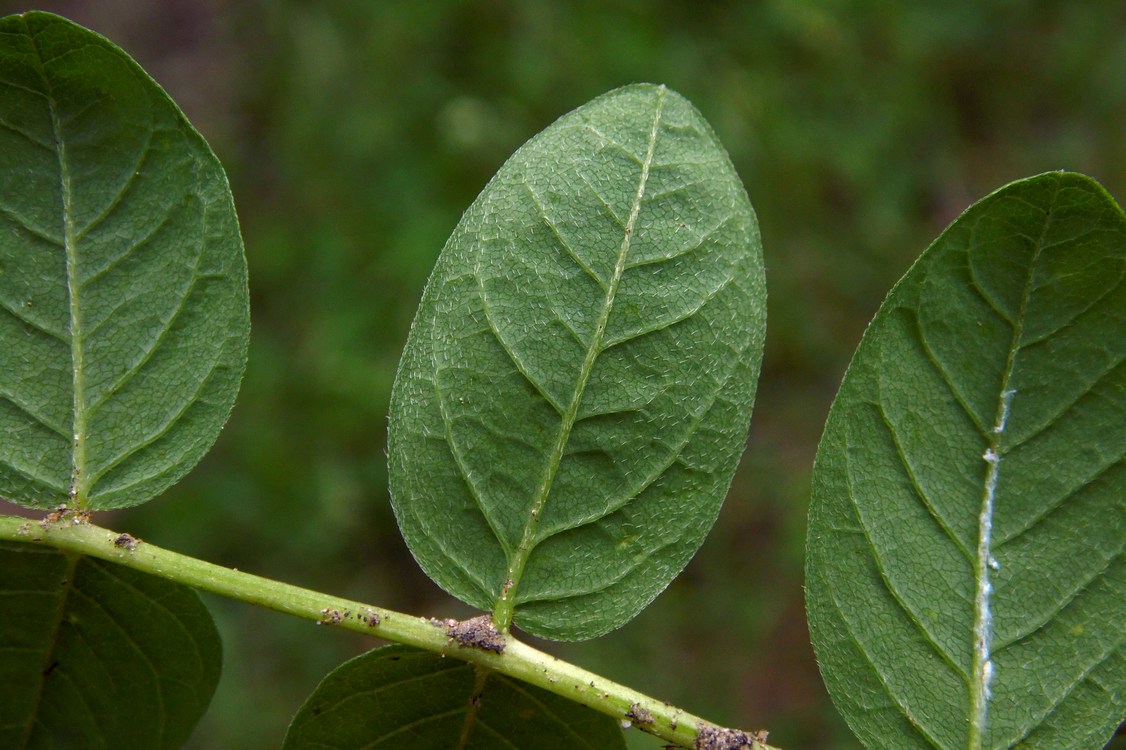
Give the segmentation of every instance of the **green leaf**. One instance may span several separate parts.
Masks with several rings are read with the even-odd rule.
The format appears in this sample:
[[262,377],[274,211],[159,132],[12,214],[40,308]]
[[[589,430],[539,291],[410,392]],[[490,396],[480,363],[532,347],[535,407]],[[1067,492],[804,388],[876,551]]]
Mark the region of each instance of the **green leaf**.
[[194,466],[213,443],[232,406],[245,363],[249,324],[245,258],[227,180],[216,158],[167,95],[126,54],[106,40],[55,15],[33,12],[0,20],[0,495],[30,507],[65,503],[91,510],[140,504],[168,487]]
[[1126,376],[1126,216],[1098,184],[1078,174],[1052,173],[1013,183],[975,204],[944,232],[897,285],[865,334],[830,413],[813,476],[807,557],[808,608],[812,635],[826,683],[840,711],[867,746],[897,748],[1101,748],[1126,714]]
[[0,748],[134,748],[138,750],[181,747],[208,706],[220,674],[221,646],[213,621],[196,594],[188,588],[125,568],[82,556],[68,556],[39,546],[0,543]]
[[496,673],[479,672],[471,664],[403,646],[393,645],[370,651],[341,665],[326,677],[297,713],[284,740],[283,750],[377,748],[409,748],[413,750],[445,750],[456,747],[465,750],[570,750],[574,749],[607,750],[626,747],[617,721],[559,696]]
[[743,448],[762,355],[766,288],[756,218],[727,155],[702,117],[686,100],[662,86],[636,85],[609,92],[563,117],[515,152],[464,215],[437,262],[416,316],[392,394],[389,445],[390,481],[397,519],[410,548],[425,571],[447,591],[478,607],[493,610],[497,626],[506,631],[514,614],[521,628],[544,637],[579,640],[623,625],[655,597],[693,556],[715,519]]

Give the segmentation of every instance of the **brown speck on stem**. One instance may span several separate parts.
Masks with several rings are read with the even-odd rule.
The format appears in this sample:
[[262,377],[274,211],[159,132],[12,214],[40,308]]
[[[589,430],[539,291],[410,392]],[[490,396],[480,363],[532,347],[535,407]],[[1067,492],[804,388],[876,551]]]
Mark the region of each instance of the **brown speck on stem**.
[[343,615],[338,610],[327,608],[321,610],[321,618],[317,624],[326,624],[335,625],[341,623],[343,619]]
[[90,512],[81,510],[72,509],[65,505],[59,505],[38,523],[45,531],[52,525],[58,524],[64,521],[69,520],[77,525],[89,523],[91,516]]
[[503,635],[498,631],[489,615],[481,615],[464,621],[446,620],[446,635],[465,648],[473,648],[498,654],[502,653],[506,645],[506,641]]
[[64,505],[60,505],[50,512],[49,512],[47,516],[40,521],[40,526],[46,530],[51,525],[59,523],[68,511],[68,507]]
[[701,724],[694,745],[694,750],[754,750],[756,744],[766,743],[768,733],[763,729],[749,734],[735,729],[722,728],[707,724]]
[[379,625],[381,621],[380,616],[371,609],[367,609],[366,611],[358,616],[361,621],[367,624],[368,628],[373,628]]
[[120,549],[124,549],[130,552],[135,551],[139,543],[138,539],[127,533],[121,533],[113,541],[114,546]]
[[654,725],[654,719],[651,712],[635,702],[630,707],[625,716],[631,723],[632,725],[642,729]]

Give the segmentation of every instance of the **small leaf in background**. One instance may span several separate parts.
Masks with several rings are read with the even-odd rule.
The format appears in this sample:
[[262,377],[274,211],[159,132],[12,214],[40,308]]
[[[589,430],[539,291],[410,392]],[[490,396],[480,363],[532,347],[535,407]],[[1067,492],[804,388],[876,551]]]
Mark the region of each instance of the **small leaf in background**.
[[498,626],[506,630],[512,615],[523,630],[554,639],[590,638],[624,624],[653,599],[691,559],[716,517],[744,446],[762,356],[766,297],[760,241],[754,212],[723,148],[699,113],[680,95],[655,85],[635,85],[609,92],[563,117],[517,151],[466,212],[439,258],[420,305],[393,390],[389,434],[390,480],[395,512],[406,541],[424,570],[447,591],[478,607],[495,612]]
[[55,15],[33,12],[0,19],[0,436],[0,496],[30,507],[67,503],[90,510],[143,503],[182,477],[213,444],[232,407],[245,362],[250,325],[245,260],[229,187],[217,159],[166,94],[126,54],[105,39]]
[[34,545],[0,543],[0,600],[4,616],[0,617],[0,748],[91,748],[170,749],[181,747],[208,706],[217,683],[221,665],[221,643],[210,614],[194,592],[186,587],[88,557],[69,556]]
[[410,750],[491,750],[498,747],[510,750],[611,750],[625,747],[621,729],[614,719],[548,692],[493,672],[481,679],[472,664],[403,646],[393,645],[373,650],[349,661],[327,676],[296,714],[285,739],[284,750],[327,749],[351,750],[362,747]]
[[1126,714],[1126,401],[1126,216],[1098,184],[1078,174],[1052,173],[1013,183],[975,204],[944,232],[897,285],[866,332],[830,413],[814,471],[807,554],[808,607],[812,635],[825,680],[840,711],[867,746],[894,748],[1101,748]]

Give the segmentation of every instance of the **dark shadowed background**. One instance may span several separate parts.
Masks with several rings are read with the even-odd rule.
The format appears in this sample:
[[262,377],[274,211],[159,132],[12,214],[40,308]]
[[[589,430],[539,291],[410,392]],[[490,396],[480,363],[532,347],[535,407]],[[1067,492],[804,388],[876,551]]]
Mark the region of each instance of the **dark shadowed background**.
[[[99,519],[166,547],[290,582],[422,615],[461,616],[467,612],[422,575],[401,541],[388,504],[385,460],[386,410],[394,370],[426,276],[460,215],[511,151],[554,119],[608,89],[634,81],[664,82],[694,101],[728,148],[760,218],[770,291],[767,352],[748,448],[717,526],[685,573],[637,620],[603,640],[547,648],[583,665],[723,724],[770,729],[772,742],[789,750],[857,747],[825,695],[808,641],[802,597],[803,540],[811,463],[829,404],[860,335],[890,287],[934,237],[970,203],[1013,179],[1061,167],[1086,172],[1126,200],[1126,4],[1119,2],[989,2],[899,3],[838,0],[540,2],[133,0],[41,2],[27,8],[5,0],[5,13],[33,7],[60,13],[109,37],[139,61],[168,91],[216,150],[230,177],[246,240],[254,321],[248,369],[238,404],[215,449],[185,481],[149,506]],[[209,596],[225,642],[225,672],[218,694],[190,746],[194,748],[275,748],[297,706],[331,668],[373,642]],[[658,742],[635,735],[633,748],[659,748]]]

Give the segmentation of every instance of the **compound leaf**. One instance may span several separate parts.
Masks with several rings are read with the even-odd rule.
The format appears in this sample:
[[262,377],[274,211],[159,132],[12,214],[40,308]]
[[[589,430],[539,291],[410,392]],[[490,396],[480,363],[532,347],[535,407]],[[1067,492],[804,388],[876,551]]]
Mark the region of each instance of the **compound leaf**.
[[687,101],[662,86],[636,85],[609,92],[565,116],[516,151],[467,211],[442,252],[419,307],[393,389],[389,441],[391,490],[399,526],[421,567],[446,590],[481,609],[492,609],[499,628],[507,629],[513,613],[520,628],[558,640],[592,637],[626,623],[662,590],[694,554],[714,521],[743,448],[761,360],[765,312],[765,286],[756,218],[726,154],[705,121]]
[[1098,184],[1078,174],[1052,173],[1013,183],[977,203],[949,227],[896,286],[864,336],[832,408],[817,458],[809,520],[807,578],[810,627],[824,677],[837,706],[867,746],[897,748],[1101,748],[1126,714],[1126,382],[1126,216]]
[[186,587],[84,556],[70,556],[33,545],[0,543],[0,747],[28,749],[101,748],[171,749],[182,747],[211,700],[221,670],[221,645],[212,618],[195,593]]
[[581,705],[500,674],[479,674],[471,664],[403,646],[393,645],[374,650],[350,660],[328,675],[300,709],[290,726],[282,750],[350,750],[358,747],[422,750],[444,750],[455,747],[467,750],[612,750],[625,747],[621,728],[613,718],[599,714]]
[[148,500],[184,475],[212,445],[232,406],[245,363],[249,321],[245,259],[227,180],[213,153],[166,94],[125,53],[100,36],[51,14],[32,12],[0,19],[0,436],[0,495],[27,506],[67,504],[90,510],[133,505]]

